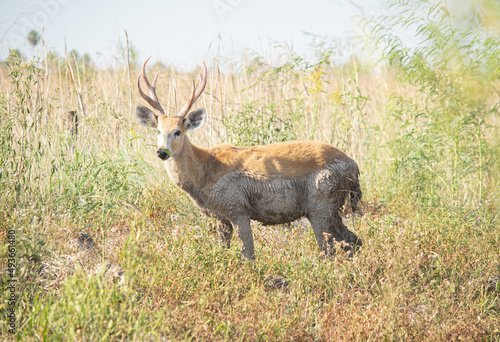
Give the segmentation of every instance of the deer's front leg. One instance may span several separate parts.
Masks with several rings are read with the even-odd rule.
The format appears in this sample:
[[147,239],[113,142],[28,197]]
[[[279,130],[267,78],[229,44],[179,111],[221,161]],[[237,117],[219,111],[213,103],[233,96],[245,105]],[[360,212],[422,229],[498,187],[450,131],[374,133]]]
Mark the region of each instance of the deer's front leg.
[[224,245],[224,247],[228,248],[230,247],[231,239],[233,231],[233,227],[231,223],[228,221],[223,221],[218,219],[216,220],[217,228],[217,233],[219,241]]
[[236,231],[238,237],[242,244],[242,254],[246,260],[254,260],[255,256],[253,236],[251,228],[250,221],[249,217],[245,216],[239,216],[231,221],[233,227]]

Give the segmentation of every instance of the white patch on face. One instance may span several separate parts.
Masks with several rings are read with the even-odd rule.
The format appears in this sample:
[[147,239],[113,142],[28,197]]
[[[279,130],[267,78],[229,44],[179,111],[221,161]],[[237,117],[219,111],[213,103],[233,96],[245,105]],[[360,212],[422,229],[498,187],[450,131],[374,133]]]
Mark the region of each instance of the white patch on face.
[[158,147],[161,148],[161,147],[165,148],[165,146],[170,154],[172,151],[171,142],[174,138],[176,141],[178,137],[174,135],[175,131],[165,137],[164,133],[161,132],[161,130],[157,137]]
[[167,146],[167,140],[165,140],[163,135],[164,134],[160,133],[157,138],[158,146],[159,147],[167,147],[169,150],[170,152],[170,148],[171,147]]
[[169,134],[167,138],[166,145],[167,148],[169,152],[172,152],[171,146],[172,134]]

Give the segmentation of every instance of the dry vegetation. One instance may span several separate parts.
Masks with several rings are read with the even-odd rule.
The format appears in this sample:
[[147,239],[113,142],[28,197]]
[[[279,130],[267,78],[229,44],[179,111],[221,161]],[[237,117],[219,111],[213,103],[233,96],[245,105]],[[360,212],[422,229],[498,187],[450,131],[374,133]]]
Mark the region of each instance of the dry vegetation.
[[[6,242],[8,230],[16,231],[16,334],[8,333],[8,244],[1,244],[1,339],[38,340],[345,340],[500,340],[500,247],[498,173],[499,75],[481,81],[488,93],[447,94],[443,89],[470,89],[472,78],[448,79],[453,70],[436,72],[435,94],[429,92],[424,83],[406,81],[405,65],[371,68],[354,60],[336,66],[327,52],[311,64],[292,54],[272,63],[256,56],[240,63],[210,64],[208,89],[196,105],[207,109],[208,123],[190,136],[196,143],[207,146],[225,142],[246,145],[296,139],[325,141],[337,146],[357,161],[362,171],[364,202],[362,213],[344,218],[364,243],[361,251],[350,260],[340,253],[330,260],[321,256],[308,222],[298,221],[289,226],[266,227],[254,224],[257,261],[242,263],[237,242],[227,251],[217,243],[211,220],[203,217],[183,192],[172,185],[155,153],[155,134],[137,124],[133,115],[134,105],[141,102],[135,88],[138,61],[133,62],[130,80],[125,63],[102,71],[80,62],[71,61],[72,75],[63,59],[41,62],[11,58],[0,67],[0,238]],[[182,106],[198,70],[188,75],[157,64],[150,73],[161,70],[157,92],[171,113]],[[78,131],[68,111],[78,112]]]

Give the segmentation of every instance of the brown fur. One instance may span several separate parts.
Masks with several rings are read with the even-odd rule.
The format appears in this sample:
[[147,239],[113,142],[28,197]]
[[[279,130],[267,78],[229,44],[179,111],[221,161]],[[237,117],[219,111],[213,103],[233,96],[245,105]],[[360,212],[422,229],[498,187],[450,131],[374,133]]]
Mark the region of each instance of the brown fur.
[[[202,160],[207,160],[210,155],[218,161],[218,165],[223,168],[222,172],[228,172],[235,169],[239,169],[244,170],[265,176],[278,174],[285,177],[299,177],[324,167],[330,161],[336,159],[344,159],[349,158],[342,152],[329,144],[307,141],[309,142],[286,142],[263,146],[241,147],[237,147],[226,144],[221,144],[207,149],[196,146],[194,150],[199,155],[196,157]],[[170,132],[177,128],[181,129],[183,135],[186,130],[182,124],[182,120],[177,118],[165,117],[158,117],[159,124],[158,127],[161,131]],[[180,139],[177,143],[172,143],[172,151],[181,149],[178,146],[186,143]]]
[[225,166],[225,172],[238,169],[252,172],[256,174],[266,176],[279,175],[283,177],[300,177],[324,167],[329,162],[336,159],[345,159],[346,155],[332,146],[323,143],[313,142],[285,142],[264,146],[257,146],[242,148],[235,147],[230,145],[218,145],[207,150],[221,165]]
[[200,147],[191,143],[186,133],[187,130],[199,128],[203,123],[206,115],[204,108],[189,113],[186,117],[175,117],[157,116],[145,107],[137,106],[136,115],[140,123],[146,126],[159,129],[157,155],[164,160],[168,174],[175,184],[187,192],[204,213],[216,219],[219,238],[228,247],[234,230],[242,244],[242,254],[248,259],[254,259],[254,244],[250,220],[256,220],[266,224],[277,224],[290,222],[304,216],[310,221],[318,244],[326,253],[330,253],[335,241],[346,243],[345,250],[349,251],[362,245],[361,240],[344,225],[339,215],[347,199],[354,210],[361,196],[358,178],[359,172],[356,162],[331,145],[315,142],[287,142],[264,146],[236,147],[229,145],[219,145],[209,148]]

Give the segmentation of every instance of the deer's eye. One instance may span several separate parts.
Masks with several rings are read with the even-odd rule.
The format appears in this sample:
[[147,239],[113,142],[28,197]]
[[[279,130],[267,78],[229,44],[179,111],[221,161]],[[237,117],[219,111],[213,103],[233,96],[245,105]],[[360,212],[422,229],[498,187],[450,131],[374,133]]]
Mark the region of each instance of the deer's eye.
[[174,135],[176,138],[180,136],[181,132],[180,130],[177,131],[176,132],[175,130]]

